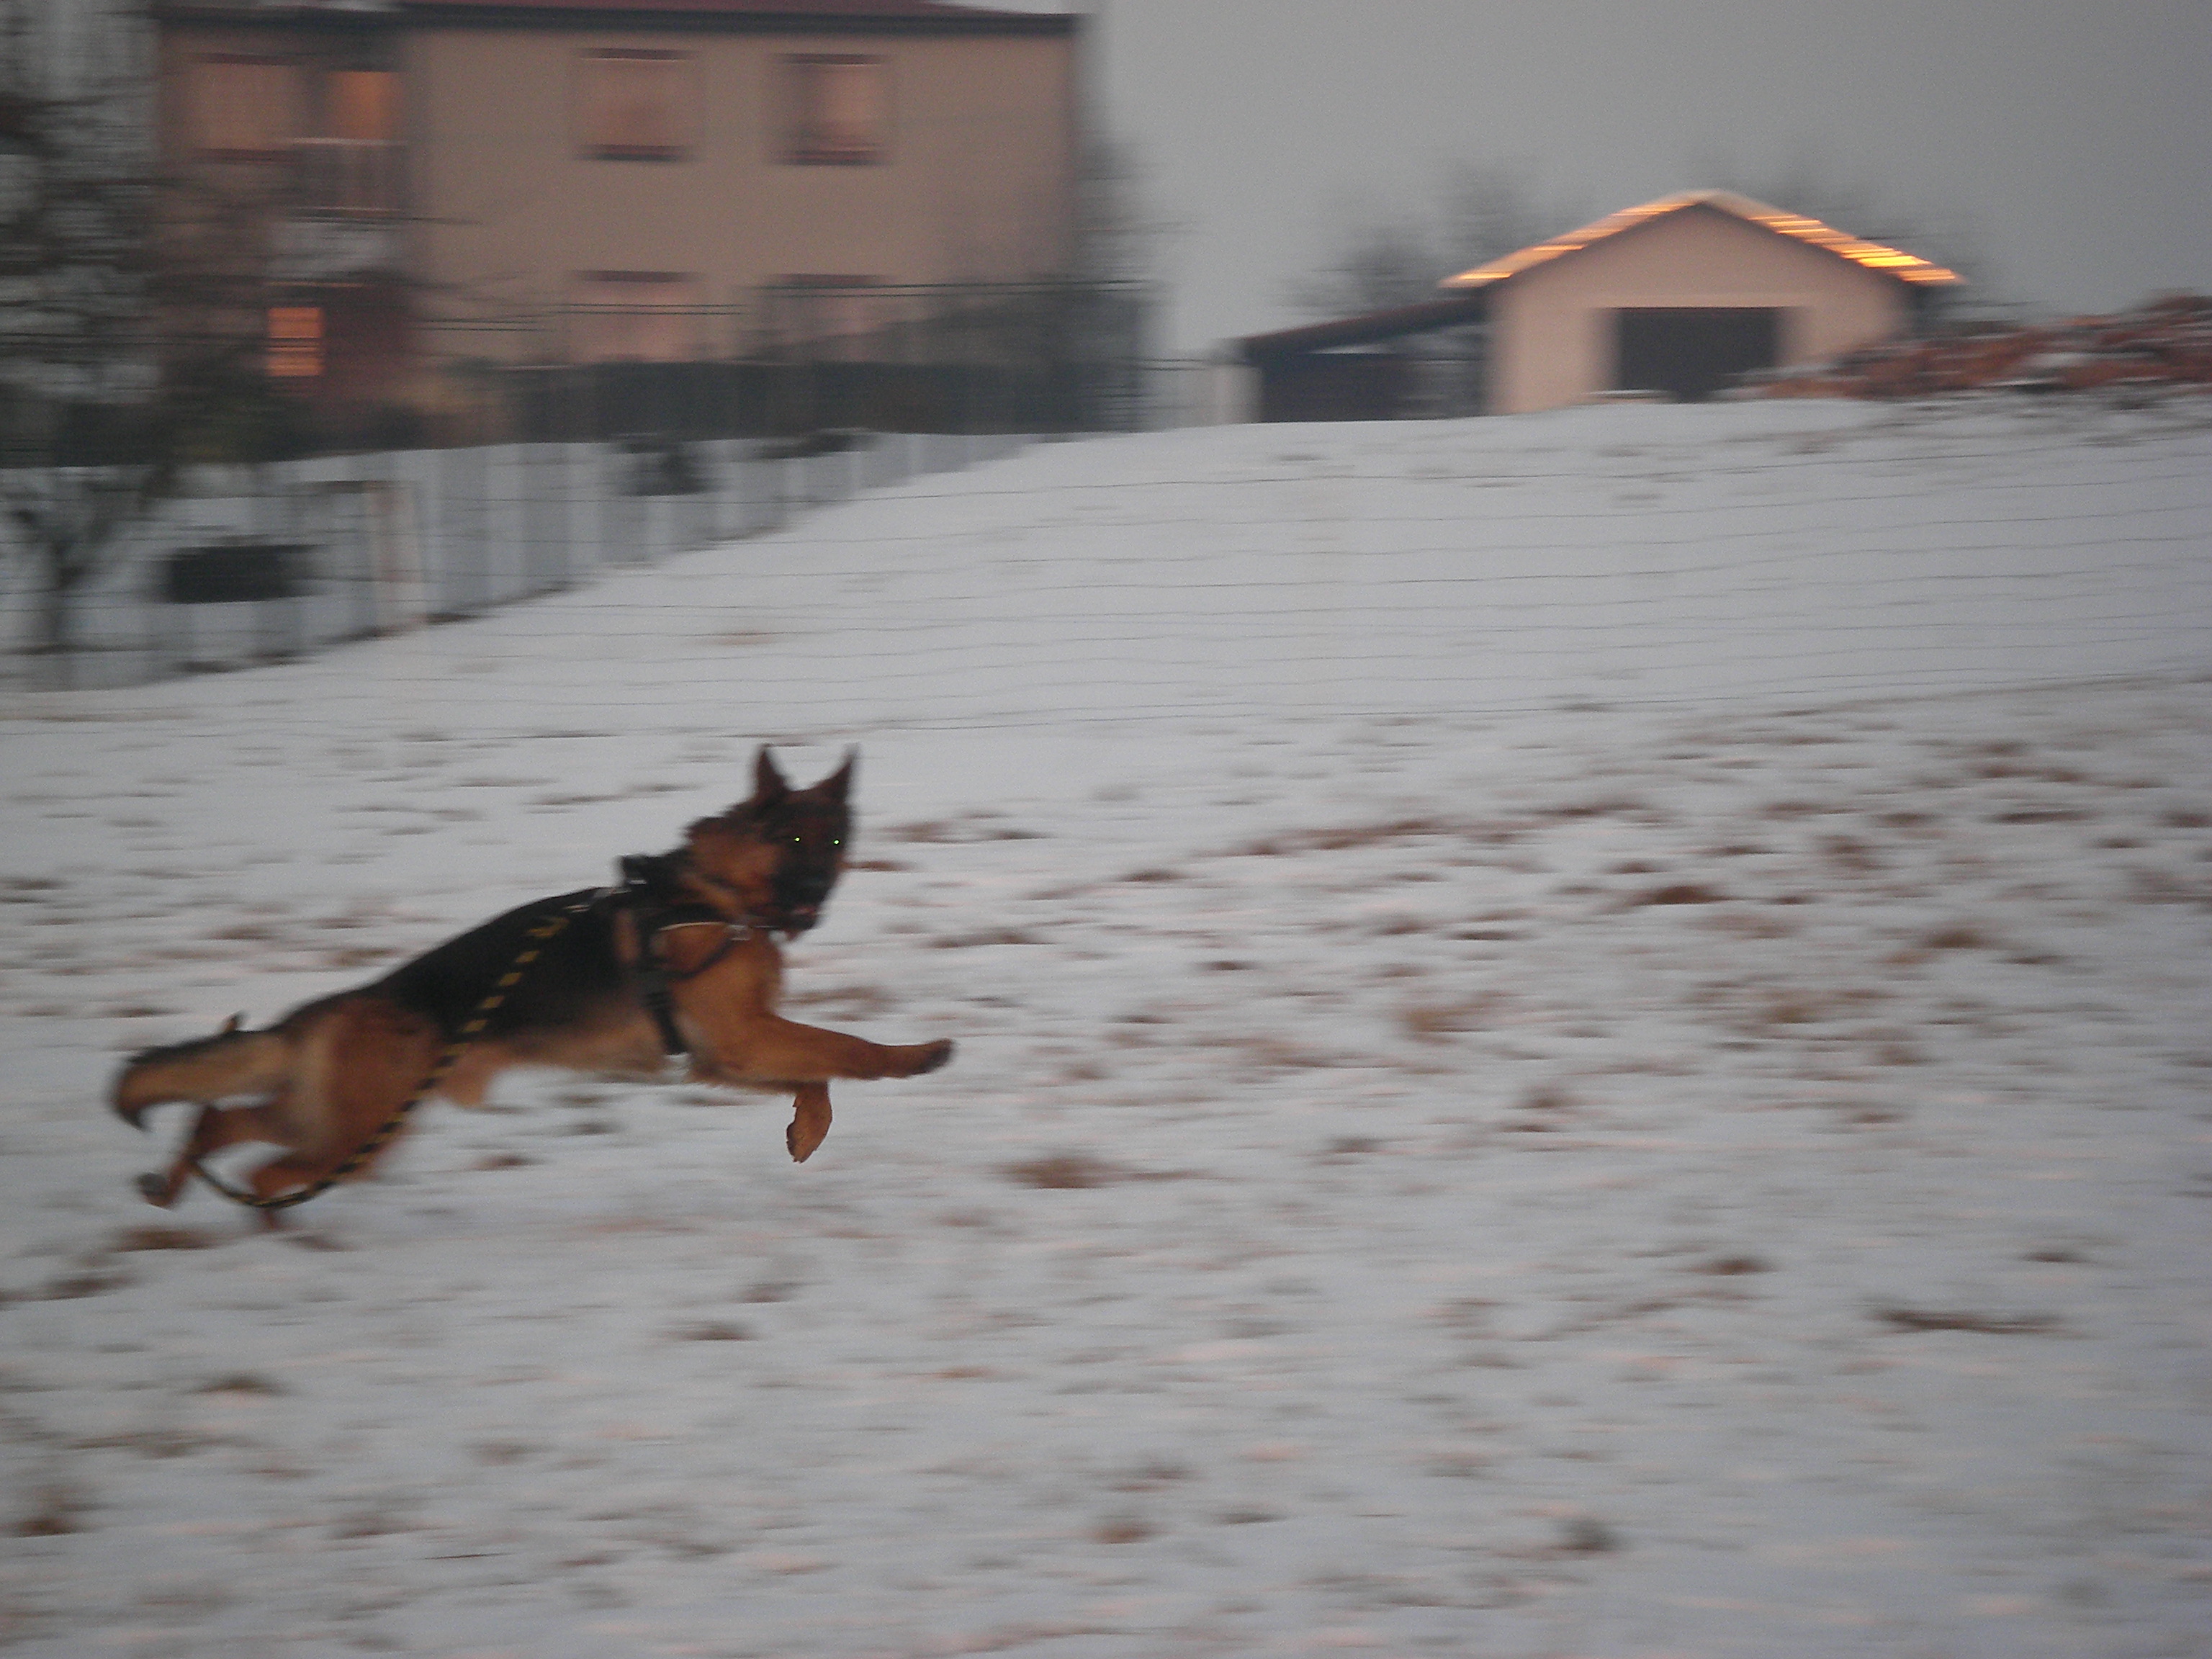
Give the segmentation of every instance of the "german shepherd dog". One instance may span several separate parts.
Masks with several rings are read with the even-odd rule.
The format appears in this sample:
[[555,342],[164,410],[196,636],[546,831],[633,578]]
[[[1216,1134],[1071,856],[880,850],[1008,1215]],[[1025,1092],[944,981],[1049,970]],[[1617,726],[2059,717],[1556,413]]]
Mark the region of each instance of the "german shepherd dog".
[[[750,798],[688,827],[683,844],[667,854],[625,860],[623,885],[538,900],[495,918],[359,988],[306,1003],[264,1030],[243,1030],[236,1018],[214,1036],[147,1050],[127,1061],[112,1087],[112,1109],[136,1127],[156,1104],[191,1101],[202,1108],[180,1152],[165,1172],[142,1176],[139,1188],[151,1204],[173,1206],[202,1160],[227,1146],[252,1140],[285,1149],[247,1177],[253,1195],[264,1201],[373,1166],[343,1167],[407,1111],[443,1059],[450,1063],[435,1091],[458,1105],[479,1105],[495,1076],[512,1066],[545,1066],[623,1078],[657,1076],[668,1053],[688,1052],[691,1081],[794,1092],[787,1150],[802,1162],[822,1144],[830,1123],[830,1080],[914,1076],[943,1066],[953,1052],[950,1040],[892,1047],[780,1018],[781,935],[793,939],[816,925],[842,867],[850,836],[853,757],[811,788],[793,790],[763,747]],[[515,977],[517,960],[562,916],[532,961]],[[504,975],[514,982],[486,1016],[485,1003]]]

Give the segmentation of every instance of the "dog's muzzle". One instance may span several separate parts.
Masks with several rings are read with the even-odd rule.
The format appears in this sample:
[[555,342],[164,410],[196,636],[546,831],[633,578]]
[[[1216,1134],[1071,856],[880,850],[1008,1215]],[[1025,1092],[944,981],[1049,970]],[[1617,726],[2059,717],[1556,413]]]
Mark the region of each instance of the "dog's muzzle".
[[830,888],[831,882],[811,881],[778,884],[775,893],[781,930],[794,937],[817,925]]

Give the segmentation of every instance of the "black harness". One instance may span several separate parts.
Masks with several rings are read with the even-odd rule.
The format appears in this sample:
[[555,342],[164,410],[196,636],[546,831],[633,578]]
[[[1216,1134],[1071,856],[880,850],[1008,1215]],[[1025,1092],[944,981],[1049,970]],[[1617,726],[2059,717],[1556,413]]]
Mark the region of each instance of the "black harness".
[[[678,858],[671,854],[626,855],[618,860],[621,884],[605,890],[602,902],[610,908],[629,914],[640,955],[631,974],[641,1003],[654,1023],[665,1054],[672,1057],[691,1052],[675,1021],[672,988],[714,967],[741,943],[762,930],[751,921],[736,922],[706,905],[682,895],[676,881]],[[695,966],[678,972],[670,963],[661,945],[662,935],[676,928],[702,926],[720,927],[726,935],[717,948]]]

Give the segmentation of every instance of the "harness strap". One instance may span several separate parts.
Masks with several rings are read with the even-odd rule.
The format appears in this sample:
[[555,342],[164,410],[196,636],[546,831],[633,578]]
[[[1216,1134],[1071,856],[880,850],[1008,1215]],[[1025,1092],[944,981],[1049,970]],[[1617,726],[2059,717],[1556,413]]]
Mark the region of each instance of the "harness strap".
[[[756,930],[750,923],[734,923],[706,906],[694,902],[667,903],[656,896],[667,864],[664,858],[633,855],[619,861],[624,884],[606,895],[612,903],[628,911],[636,938],[638,960],[632,971],[641,1002],[654,1024],[665,1055],[680,1056],[692,1052],[675,1021],[672,988],[714,967]],[[663,936],[677,928],[709,926],[723,929],[725,936],[716,949],[694,966],[678,972],[670,964],[662,945]]]

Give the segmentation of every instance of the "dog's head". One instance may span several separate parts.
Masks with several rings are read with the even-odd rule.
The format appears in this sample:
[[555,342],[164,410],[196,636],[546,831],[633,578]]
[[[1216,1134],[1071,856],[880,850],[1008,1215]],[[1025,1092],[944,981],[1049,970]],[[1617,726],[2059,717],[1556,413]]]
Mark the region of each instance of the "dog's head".
[[838,769],[807,789],[795,790],[785,781],[765,744],[757,757],[753,794],[721,814],[696,822],[686,831],[687,866],[696,884],[717,909],[789,936],[803,933],[817,923],[829,895],[842,872],[851,832],[849,797],[856,757],[850,751]]

